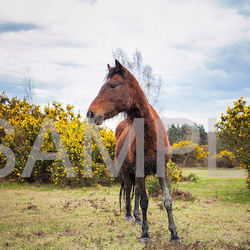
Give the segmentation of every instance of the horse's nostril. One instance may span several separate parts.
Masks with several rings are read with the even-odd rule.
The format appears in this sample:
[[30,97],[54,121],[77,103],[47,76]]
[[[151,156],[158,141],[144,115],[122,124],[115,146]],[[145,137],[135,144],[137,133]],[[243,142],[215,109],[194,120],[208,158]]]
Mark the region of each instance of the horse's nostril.
[[90,110],[90,111],[87,112],[87,117],[90,118],[94,118],[94,112]]

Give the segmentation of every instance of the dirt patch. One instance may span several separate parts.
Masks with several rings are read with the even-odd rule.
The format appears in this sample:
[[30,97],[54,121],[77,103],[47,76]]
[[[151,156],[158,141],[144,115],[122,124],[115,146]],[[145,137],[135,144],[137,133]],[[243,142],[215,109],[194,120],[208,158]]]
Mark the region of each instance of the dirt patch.
[[90,200],[82,199],[77,199],[71,200],[72,199],[65,201],[62,202],[62,210],[65,212],[73,211],[74,210],[81,206],[83,203],[90,202]]
[[38,210],[37,206],[32,203],[27,203],[25,208],[22,209],[25,210],[33,210],[37,211]]

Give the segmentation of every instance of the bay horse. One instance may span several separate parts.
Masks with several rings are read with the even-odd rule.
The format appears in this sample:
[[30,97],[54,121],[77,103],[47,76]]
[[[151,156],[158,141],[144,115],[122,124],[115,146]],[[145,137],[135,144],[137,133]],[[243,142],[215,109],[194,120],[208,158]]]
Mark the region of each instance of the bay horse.
[[[147,175],[156,174],[157,170],[157,130],[159,126],[163,126],[163,124],[154,108],[149,103],[143,91],[135,78],[126,68],[122,66],[118,60],[115,60],[115,67],[108,66],[108,73],[106,77],[106,81],[101,88],[98,94],[91,104],[87,112],[88,121],[97,125],[101,125],[104,120],[111,118],[124,111],[127,115],[126,119],[119,123],[116,129],[115,134],[117,142],[115,153],[115,157],[117,158],[131,129],[133,129],[133,123],[135,118],[144,118],[144,177],[136,177],[136,143],[137,137],[133,138],[133,142],[128,150],[128,153],[121,167],[120,171],[123,181],[125,193],[126,213],[125,220],[129,221],[132,220],[131,209],[131,192],[133,184],[135,184],[135,198],[134,215],[136,224],[142,224],[141,243],[150,242],[150,237],[148,231],[147,215],[148,201],[145,184],[145,179]],[[169,224],[169,229],[171,233],[171,241],[178,243],[179,239],[173,217],[172,210],[172,202],[167,183],[166,169],[164,171],[164,177],[158,177],[162,191],[163,200],[163,204],[167,212]],[[166,148],[170,146],[166,131],[164,127],[164,133],[163,138]],[[165,167],[170,156],[170,152],[164,155]],[[143,217],[142,223],[139,214],[139,203],[141,208]],[[160,123],[155,120],[160,120]]]

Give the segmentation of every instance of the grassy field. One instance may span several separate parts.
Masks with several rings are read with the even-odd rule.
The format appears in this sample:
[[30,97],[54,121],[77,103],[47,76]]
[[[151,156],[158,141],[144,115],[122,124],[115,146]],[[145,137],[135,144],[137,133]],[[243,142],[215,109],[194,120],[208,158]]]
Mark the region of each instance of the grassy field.
[[[182,200],[174,200],[173,211],[179,235],[182,241],[180,246],[174,246],[169,244],[170,234],[168,228],[167,217],[160,198],[150,198],[148,211],[149,231],[151,238],[151,244],[146,246],[139,242],[141,231],[140,227],[124,220],[124,211],[120,215],[118,200],[119,187],[68,188],[62,188],[55,186],[50,186],[8,183],[0,182],[0,249],[166,249],[250,249],[250,194],[245,187],[244,178],[209,178],[205,176],[203,170],[196,170],[196,174],[200,176],[196,182],[183,182],[173,186],[174,190],[191,193],[195,200],[190,202],[183,192]],[[188,174],[195,171],[186,169],[183,174]]]

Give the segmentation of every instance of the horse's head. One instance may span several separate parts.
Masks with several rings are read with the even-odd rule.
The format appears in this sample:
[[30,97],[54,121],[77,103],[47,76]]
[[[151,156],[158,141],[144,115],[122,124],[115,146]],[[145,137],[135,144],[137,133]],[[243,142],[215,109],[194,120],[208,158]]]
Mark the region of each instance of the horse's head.
[[108,74],[106,78],[107,80],[105,84],[101,88],[98,94],[91,104],[88,110],[87,115],[89,122],[99,125],[105,120],[113,117],[119,113],[124,111],[128,111],[132,105],[133,97],[133,89],[130,81],[136,81],[130,72],[126,69],[116,60],[115,63],[115,67],[110,67],[108,64],[108,70],[109,70]]

